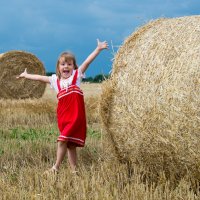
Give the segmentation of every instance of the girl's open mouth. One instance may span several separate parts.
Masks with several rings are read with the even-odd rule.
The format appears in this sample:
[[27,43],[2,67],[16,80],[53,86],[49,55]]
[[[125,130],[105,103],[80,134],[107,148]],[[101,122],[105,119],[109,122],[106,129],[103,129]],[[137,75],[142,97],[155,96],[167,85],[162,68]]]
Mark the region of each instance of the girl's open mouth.
[[71,70],[63,70],[63,73],[68,74],[70,71]]

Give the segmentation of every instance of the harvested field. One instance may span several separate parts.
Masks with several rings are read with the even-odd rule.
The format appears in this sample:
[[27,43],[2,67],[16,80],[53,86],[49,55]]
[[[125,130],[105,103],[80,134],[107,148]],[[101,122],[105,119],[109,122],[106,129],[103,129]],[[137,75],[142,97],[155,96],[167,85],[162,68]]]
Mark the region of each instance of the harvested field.
[[[171,188],[168,182],[165,178],[161,179],[159,184],[155,185],[148,181],[144,182],[144,168],[139,166],[135,166],[134,170],[130,170],[129,165],[120,163],[107,148],[110,144],[106,134],[99,129],[95,132],[92,128],[93,121],[90,117],[96,112],[95,110],[98,106],[99,102],[94,98],[97,96],[87,96],[87,91],[90,87],[94,88],[93,85],[84,85],[83,83],[82,88],[85,92],[86,102],[86,111],[91,113],[89,120],[86,146],[78,150],[79,176],[74,176],[70,171],[68,163],[65,159],[58,175],[54,176],[44,177],[43,174],[55,161],[56,151],[56,142],[58,131],[53,110],[56,106],[56,98],[48,86],[45,92],[41,99],[8,100],[0,101],[1,114],[3,113],[8,115],[0,115],[0,176],[0,199],[4,200],[23,199],[47,199],[51,200],[58,199],[69,199],[86,200],[90,199],[101,200],[131,199],[142,200],[146,199],[151,200],[177,200],[183,199],[192,200],[198,200],[200,196],[198,191],[191,190],[191,183],[186,179],[182,179],[176,188]],[[87,103],[92,108],[87,109]],[[99,93],[96,94],[99,99]]]
[[[49,84],[47,84],[46,88],[43,95],[40,99],[29,98],[29,99],[0,99],[0,126],[8,129],[13,127],[30,127],[28,128],[35,127],[47,126],[50,124],[56,124],[56,115],[57,99],[55,91],[51,89]],[[86,110],[87,112],[87,122],[95,129],[101,129],[100,125],[99,108],[99,100],[101,92],[101,84],[82,84],[81,87],[84,93]]]

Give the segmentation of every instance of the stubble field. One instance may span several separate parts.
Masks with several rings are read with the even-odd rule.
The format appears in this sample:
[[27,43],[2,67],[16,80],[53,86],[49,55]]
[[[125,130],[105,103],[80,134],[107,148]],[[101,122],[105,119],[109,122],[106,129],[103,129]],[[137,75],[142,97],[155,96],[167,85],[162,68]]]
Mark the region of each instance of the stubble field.
[[149,200],[157,199],[176,200],[187,200],[200,199],[199,192],[191,190],[191,186],[187,180],[183,179],[176,188],[171,188],[165,177],[156,184],[149,182],[143,176],[143,169],[136,165],[135,169],[130,171],[128,163],[121,163],[109,152],[112,150],[106,134],[102,127],[99,112],[99,100],[101,93],[101,84],[82,84],[82,88],[84,92],[87,116],[88,128],[86,146],[78,151],[79,174],[75,175],[71,173],[66,159],[65,159],[57,176],[44,176],[43,173],[52,166],[55,161],[56,151],[56,140],[58,133],[55,114],[56,104],[56,94],[47,86],[44,96],[40,99],[20,100],[0,100],[0,192],[0,199],[6,200],[19,199],[71,199],[80,200],[84,199],[89,200],[116,200],[120,199]]

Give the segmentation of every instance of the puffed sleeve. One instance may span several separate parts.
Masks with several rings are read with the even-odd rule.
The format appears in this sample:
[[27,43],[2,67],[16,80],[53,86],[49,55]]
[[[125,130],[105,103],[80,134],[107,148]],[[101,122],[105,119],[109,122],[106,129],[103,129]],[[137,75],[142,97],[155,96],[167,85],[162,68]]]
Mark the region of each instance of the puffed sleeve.
[[50,86],[52,88],[57,92],[58,92],[57,79],[57,78],[56,74],[51,75],[53,76],[49,76]]

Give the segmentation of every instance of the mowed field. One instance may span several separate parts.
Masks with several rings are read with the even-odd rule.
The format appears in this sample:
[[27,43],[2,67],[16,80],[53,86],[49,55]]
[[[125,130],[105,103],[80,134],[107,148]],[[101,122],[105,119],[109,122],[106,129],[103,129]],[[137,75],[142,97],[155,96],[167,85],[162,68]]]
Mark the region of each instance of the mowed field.
[[100,96],[101,94],[102,89],[101,88],[101,84],[95,83],[90,84],[92,83],[85,83],[81,85],[81,87],[83,91],[86,98],[88,97],[95,96]]
[[101,84],[82,84],[81,88],[84,90],[88,127],[87,138],[85,147],[78,150],[78,165],[79,175],[71,174],[68,163],[66,158],[57,176],[53,175],[45,176],[44,172],[52,166],[55,161],[56,155],[56,141],[58,134],[55,112],[57,100],[54,91],[47,86],[44,96],[40,99],[12,100],[0,100],[0,183],[0,199],[6,200],[21,199],[42,199],[91,200],[116,200],[120,199],[141,200],[187,200],[200,199],[199,192],[194,192],[191,188],[191,186],[187,180],[182,180],[178,186],[172,189],[164,177],[159,183],[155,184],[144,178],[143,174],[144,170],[138,166],[131,170],[128,163],[120,163],[116,157],[109,152],[114,150],[108,137],[101,124],[101,118],[99,112],[99,104],[101,92]]
[[[101,84],[95,83],[82,83],[81,85],[81,89],[82,89],[84,93],[84,97],[87,98],[93,96],[100,96],[101,94]],[[45,91],[45,92],[42,98],[54,100],[56,100],[56,95],[54,91],[50,87],[50,85],[47,85]]]

